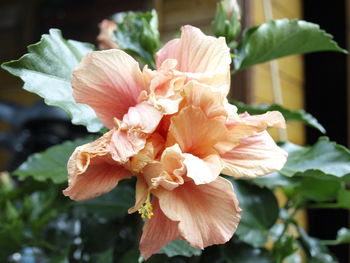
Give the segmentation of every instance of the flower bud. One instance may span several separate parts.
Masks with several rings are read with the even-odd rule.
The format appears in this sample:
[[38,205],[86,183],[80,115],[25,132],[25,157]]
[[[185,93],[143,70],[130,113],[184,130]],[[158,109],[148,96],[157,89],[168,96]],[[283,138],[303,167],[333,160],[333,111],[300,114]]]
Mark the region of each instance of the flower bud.
[[99,35],[97,37],[98,45],[99,49],[103,50],[110,49],[119,49],[119,45],[113,40],[113,32],[118,29],[117,28],[117,24],[114,22],[110,20],[104,19],[99,25],[100,31]]
[[235,47],[236,43],[235,40],[241,30],[241,22],[240,24],[241,14],[240,9],[236,0],[223,0],[217,4],[217,8],[215,16],[213,23],[213,29],[214,33],[217,37],[222,36],[226,38],[226,43],[231,47]]

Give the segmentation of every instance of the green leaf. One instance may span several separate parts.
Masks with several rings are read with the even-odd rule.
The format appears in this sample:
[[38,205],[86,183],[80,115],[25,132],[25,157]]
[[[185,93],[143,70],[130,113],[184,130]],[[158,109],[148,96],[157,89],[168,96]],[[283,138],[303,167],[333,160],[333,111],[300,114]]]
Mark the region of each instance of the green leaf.
[[126,215],[129,208],[133,206],[135,193],[134,188],[127,184],[128,183],[120,182],[117,187],[110,192],[99,197],[94,199],[89,200],[84,202],[74,203],[75,206],[82,208],[86,211],[92,213],[90,214],[98,215],[105,218],[112,219],[118,217],[122,217]]
[[13,173],[17,175],[22,179],[29,177],[33,177],[34,180],[41,181],[52,180],[54,183],[59,184],[67,181],[67,162],[70,156],[73,152],[76,147],[92,141],[94,139],[93,135],[85,138],[72,141],[67,141],[61,144],[53,146],[49,148],[45,151],[40,153],[36,153],[32,155],[15,171]]
[[113,253],[114,249],[112,248],[100,253],[96,253],[91,255],[91,262],[98,263],[113,263]]
[[337,245],[350,243],[350,230],[346,228],[342,228],[337,231],[337,236],[336,240],[322,240],[319,242],[323,245],[328,245],[326,246],[333,245]]
[[200,249],[191,247],[187,242],[179,239],[177,239],[173,241],[164,246],[158,253],[159,254],[166,254],[168,257],[181,256],[189,257],[194,256],[200,256],[202,251]]
[[296,20],[281,19],[279,20],[272,20],[259,26],[248,29],[244,34],[243,39],[235,53],[239,58],[234,61],[236,71],[238,71],[257,64],[279,58],[295,54],[302,54],[319,51],[335,51],[347,53],[347,51],[339,47],[331,35],[320,29],[319,25],[304,21]]
[[24,82],[24,89],[31,92],[35,93],[43,98],[48,105],[57,106],[65,110],[72,119],[72,123],[77,124],[85,125],[90,132],[98,132],[103,126],[97,118],[95,112],[88,105],[76,103],[72,96],[71,77],[73,71],[78,65],[82,57],[87,53],[94,50],[93,46],[89,44],[70,40],[66,40],[62,37],[60,29],[50,29],[49,35],[45,34],[38,43],[28,46],[28,54],[26,54],[19,59],[2,64],[3,68],[12,74],[21,78]]
[[337,203],[339,206],[340,207],[348,209],[350,209],[350,191],[343,188],[339,190],[337,198]]
[[222,252],[224,257],[227,262],[228,263],[271,263],[273,262],[269,255],[268,251],[264,249],[255,248],[243,243],[237,243],[233,244],[226,245],[222,248]]
[[331,175],[340,178],[347,178],[346,175],[350,173],[350,151],[343,146],[330,141],[327,137],[320,137],[318,141],[313,146],[298,148],[292,147],[287,143],[281,146],[284,148],[289,149],[293,148],[293,151],[289,152],[288,160],[284,167],[280,172],[283,175],[292,177],[299,173],[307,171],[315,173],[321,173]]
[[242,180],[234,180],[229,178],[233,184],[240,206],[243,210],[241,219],[236,234],[241,240],[255,247],[263,247],[267,240],[269,234],[269,230],[275,223],[278,217],[279,210],[276,198],[272,191],[266,188],[262,188]]
[[301,109],[302,110],[293,110],[287,109],[280,105],[275,104],[273,105],[264,105],[266,104],[258,105],[248,105],[241,102],[233,101],[230,103],[238,107],[238,113],[242,113],[247,112],[251,114],[262,114],[268,111],[277,111],[281,112],[284,117],[287,121],[298,121],[303,123],[318,130],[322,133],[326,132],[323,126],[310,114]]
[[155,68],[155,53],[159,48],[160,44],[158,26],[158,19],[156,11],[152,10],[151,12],[137,12],[128,12],[118,13],[111,18],[118,24],[118,29],[113,32],[113,37],[115,42],[119,45],[121,49],[137,57],[143,63],[148,65],[152,68]]

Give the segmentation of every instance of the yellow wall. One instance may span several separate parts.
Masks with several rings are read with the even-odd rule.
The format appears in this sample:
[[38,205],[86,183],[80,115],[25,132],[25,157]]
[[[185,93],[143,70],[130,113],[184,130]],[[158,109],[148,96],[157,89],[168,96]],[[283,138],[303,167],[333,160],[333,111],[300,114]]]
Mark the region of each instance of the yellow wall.
[[[303,87],[304,83],[303,78],[303,63],[302,56],[298,55],[296,56],[291,56],[277,60],[279,69],[280,82],[282,91],[283,104],[286,108],[295,109],[300,109],[304,108],[304,100]],[[272,104],[274,101],[273,97],[271,73],[269,62],[254,67],[252,74],[253,84],[253,102],[257,104],[263,103],[268,104]],[[301,19],[302,13],[301,4],[302,6],[301,0],[286,1],[284,0],[271,0],[273,17],[274,19],[285,18],[293,19],[294,18]],[[293,142],[299,144],[304,144],[305,140],[305,133],[304,126],[299,123],[289,123],[287,129],[288,139]],[[253,25],[259,25],[265,22],[263,0],[252,0],[252,19]]]

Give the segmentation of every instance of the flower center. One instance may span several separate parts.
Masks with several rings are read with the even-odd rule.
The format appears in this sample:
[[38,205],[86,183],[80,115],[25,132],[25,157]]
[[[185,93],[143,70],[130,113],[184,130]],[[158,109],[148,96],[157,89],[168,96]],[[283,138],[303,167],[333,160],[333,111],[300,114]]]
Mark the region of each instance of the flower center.
[[138,209],[138,213],[140,214],[142,219],[148,218],[146,219],[151,219],[151,218],[153,215],[153,210],[150,200],[149,195],[148,197],[144,204]]

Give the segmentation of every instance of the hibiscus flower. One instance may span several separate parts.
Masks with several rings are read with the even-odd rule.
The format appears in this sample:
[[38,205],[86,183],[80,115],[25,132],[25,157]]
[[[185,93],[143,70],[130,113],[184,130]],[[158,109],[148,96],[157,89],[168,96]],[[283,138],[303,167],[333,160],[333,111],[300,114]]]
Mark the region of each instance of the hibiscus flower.
[[121,50],[94,51],[86,55],[73,75],[73,95],[77,102],[87,104],[93,108],[99,118],[110,131],[96,141],[76,148],[68,163],[69,186],[63,193],[74,200],[81,201],[96,197],[113,189],[119,181],[133,175],[137,177],[135,205],[129,209],[129,214],[138,211],[146,221],[140,243],[140,250],[144,258],[148,258],[169,242],[177,238],[185,240],[193,247],[203,248],[215,244],[225,243],[232,237],[239,223],[241,211],[231,183],[220,175],[220,173],[235,177],[250,177],[261,176],[281,169],[286,160],[287,154],[277,146],[266,131],[267,127],[284,127],[284,120],[280,112],[269,112],[263,115],[251,116],[247,114],[239,115],[235,106],[229,104],[226,97],[230,86],[230,52],[223,38],[216,38],[204,35],[199,29],[189,26],[185,26],[179,39],[170,40],[156,55],[156,71],[146,67],[141,71],[137,62]]

